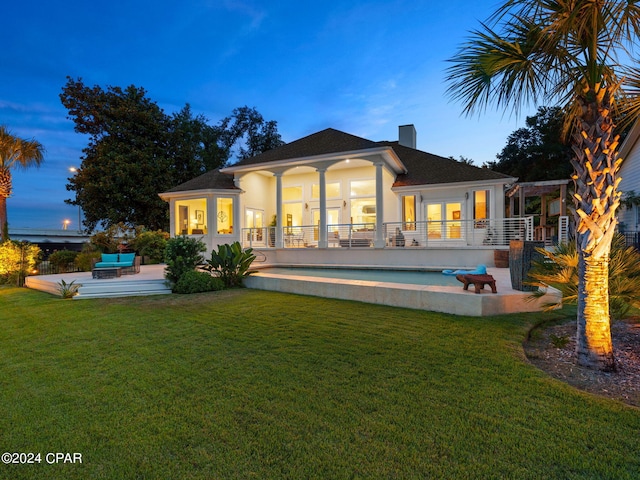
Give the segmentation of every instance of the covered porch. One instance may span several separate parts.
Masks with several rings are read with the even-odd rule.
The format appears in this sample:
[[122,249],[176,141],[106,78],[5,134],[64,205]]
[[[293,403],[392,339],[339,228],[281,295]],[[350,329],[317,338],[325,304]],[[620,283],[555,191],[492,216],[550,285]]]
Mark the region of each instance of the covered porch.
[[[509,200],[507,215],[512,218],[524,217],[528,215],[532,218],[539,217],[533,228],[533,240],[543,242],[548,246],[561,242],[566,242],[569,237],[569,230],[570,226],[566,203],[567,193],[567,185],[572,180],[557,180],[515,183],[505,194]],[[531,215],[525,213],[526,205],[526,199],[536,197],[540,199],[540,214]]]

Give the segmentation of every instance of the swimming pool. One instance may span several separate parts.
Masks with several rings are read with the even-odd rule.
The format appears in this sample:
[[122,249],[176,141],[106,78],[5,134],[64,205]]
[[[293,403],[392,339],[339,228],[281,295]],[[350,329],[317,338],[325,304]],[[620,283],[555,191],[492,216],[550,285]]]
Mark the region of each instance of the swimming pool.
[[260,272],[277,275],[290,275],[326,278],[334,278],[348,280],[358,280],[378,282],[396,283],[418,285],[447,286],[461,286],[460,282],[456,280],[455,276],[447,276],[438,271],[391,270],[387,269],[362,269],[303,267],[271,267],[269,268],[261,269]]

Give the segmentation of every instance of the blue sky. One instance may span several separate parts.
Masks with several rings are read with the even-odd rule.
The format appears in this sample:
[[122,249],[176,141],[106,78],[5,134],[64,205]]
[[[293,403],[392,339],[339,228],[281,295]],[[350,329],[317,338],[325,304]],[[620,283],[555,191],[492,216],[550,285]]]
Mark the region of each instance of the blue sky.
[[275,120],[286,143],[329,127],[374,140],[396,140],[398,125],[413,123],[418,131],[418,148],[438,155],[471,158],[479,165],[494,158],[506,143],[507,136],[524,123],[524,118],[515,118],[508,112],[491,111],[471,118],[461,117],[462,105],[450,102],[445,93],[446,59],[454,55],[464,37],[495,9],[495,1],[451,0],[447,2],[388,0],[362,2],[338,1],[230,1],[220,0],[86,1],[25,0],[3,4],[3,24],[0,30],[0,121],[19,137],[38,139],[46,148],[45,163],[38,170],[14,171],[14,195],[7,201],[10,227],[60,228],[65,217],[75,227],[78,209],[63,203],[73,193],[65,190],[70,167],[78,166],[87,138],[75,132],[59,97],[67,76],[81,77],[86,85],[141,86],[169,115],[188,103],[215,124],[239,106],[255,107],[268,120]]

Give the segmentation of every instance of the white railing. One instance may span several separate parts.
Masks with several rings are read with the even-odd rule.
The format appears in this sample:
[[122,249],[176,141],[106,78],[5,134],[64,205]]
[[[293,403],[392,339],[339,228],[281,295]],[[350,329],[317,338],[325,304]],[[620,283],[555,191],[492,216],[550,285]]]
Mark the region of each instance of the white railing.
[[[411,247],[441,247],[449,245],[468,246],[481,246],[485,245],[508,246],[511,240],[533,240],[534,225],[532,217],[519,218],[492,219],[482,220],[461,220],[410,222],[389,222],[383,224],[383,236],[386,247],[396,248]],[[363,223],[361,224],[333,224],[327,226],[327,248],[373,248],[376,234],[375,223]],[[294,248],[317,247],[320,242],[319,227],[315,224],[305,226],[282,227],[283,248]],[[244,248],[274,248],[276,244],[276,227],[262,227],[242,229],[242,243]]]
[[533,217],[515,218],[476,220],[455,220],[416,222],[390,222],[384,224],[384,236],[387,247],[432,247],[449,245],[472,246],[490,245],[503,246],[508,246],[511,240],[533,240]]

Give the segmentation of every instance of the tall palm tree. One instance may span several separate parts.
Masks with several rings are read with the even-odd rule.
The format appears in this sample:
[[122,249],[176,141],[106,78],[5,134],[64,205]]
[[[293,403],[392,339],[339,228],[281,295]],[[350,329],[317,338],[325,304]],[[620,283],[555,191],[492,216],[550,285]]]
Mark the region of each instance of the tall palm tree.
[[43,162],[44,156],[44,147],[38,142],[34,140],[27,140],[16,137],[4,126],[0,125],[0,241],[8,240],[8,223],[6,202],[8,197],[12,195],[12,182],[11,169],[18,168],[27,168],[33,166],[37,167]]
[[614,117],[632,121],[639,113],[640,73],[634,66],[632,49],[640,36],[640,7],[635,0],[507,0],[461,47],[448,70],[449,93],[455,99],[461,101],[467,114],[479,112],[492,103],[499,108],[511,108],[517,114],[527,105],[558,104],[564,107],[573,152],[574,210],[579,257],[577,363],[602,370],[615,370],[615,362],[610,329],[608,286],[608,265],[611,243],[617,223],[615,213],[620,203],[618,170],[622,161],[618,155],[618,137],[615,133]]

